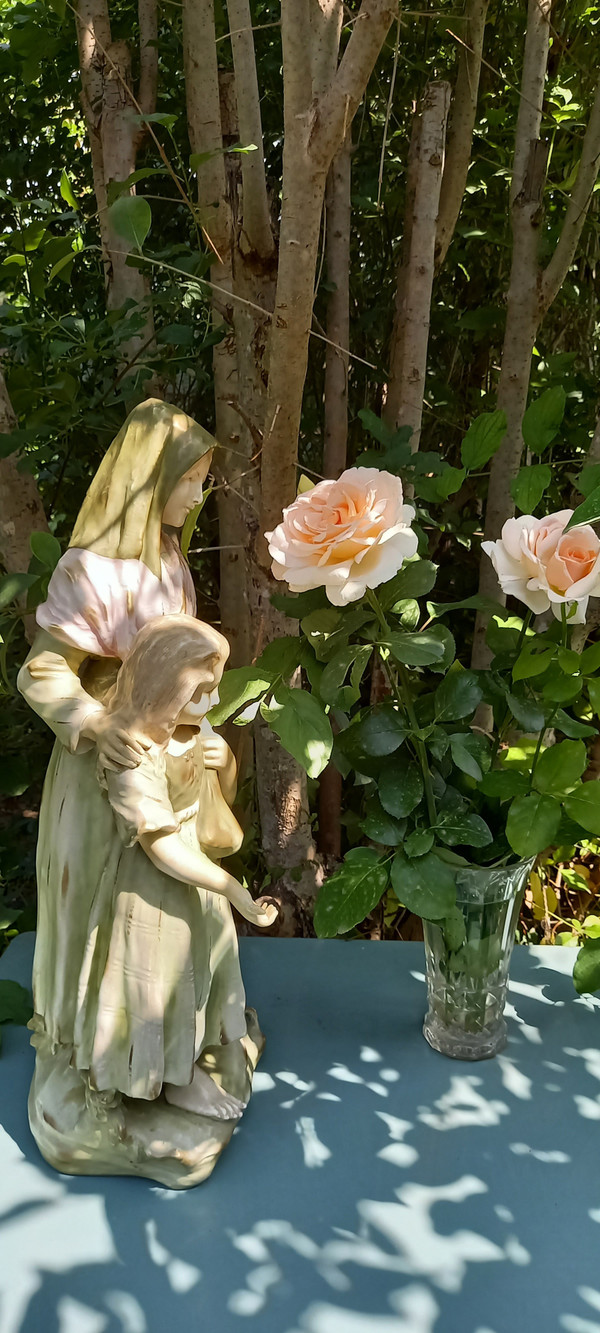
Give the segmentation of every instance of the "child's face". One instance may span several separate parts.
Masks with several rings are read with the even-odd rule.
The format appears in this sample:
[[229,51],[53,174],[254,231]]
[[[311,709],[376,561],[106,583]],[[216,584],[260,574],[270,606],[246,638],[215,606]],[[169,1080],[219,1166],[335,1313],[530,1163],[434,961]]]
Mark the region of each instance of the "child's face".
[[182,710],[178,717],[178,725],[198,725],[208,712],[219,700],[218,687],[222,674],[222,668],[199,684],[192,697]]

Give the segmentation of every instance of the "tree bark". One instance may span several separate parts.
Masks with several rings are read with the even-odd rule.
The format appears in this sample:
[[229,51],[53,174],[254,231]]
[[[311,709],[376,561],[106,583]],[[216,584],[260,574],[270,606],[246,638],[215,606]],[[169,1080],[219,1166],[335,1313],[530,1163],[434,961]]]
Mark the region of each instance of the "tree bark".
[[325,477],[337,478],[346,466],[348,426],[348,383],[349,361],[347,352],[350,336],[349,297],[351,211],[351,139],[349,135],[334,159],[329,172],[326,190],[326,260],[328,285],[326,332],[329,342],[326,349],[324,400],[324,425],[323,472]]
[[[129,250],[127,242],[114,228],[108,208],[108,188],[111,182],[126,181],[135,170],[137,155],[145,134],[144,126],[136,122],[136,102],[143,114],[150,114],[155,110],[158,66],[156,0],[139,0],[138,10],[140,34],[140,77],[137,99],[133,95],[130,48],[126,41],[112,41],[109,11],[106,0],[77,0],[76,21],[82,88],[82,103],[88,131],[105,273],[107,310],[120,309],[129,299],[145,312],[145,325],[141,332],[128,339],[122,350],[126,361],[131,361],[153,338],[153,321],[149,282],[142,271],[127,264]],[[128,193],[136,193],[133,185]]]
[[[49,530],[42,501],[35,478],[24,466],[22,471],[18,464],[26,462],[18,452],[0,459],[0,560],[7,573],[26,572],[32,555],[30,541],[32,533]],[[16,420],[3,375],[0,369],[0,434],[10,434],[16,427]],[[25,636],[32,644],[37,628],[34,614],[24,617]]]
[[436,232],[435,259],[436,269],[442,266],[456,226],[462,203],[471,159],[472,140],[476,114],[486,19],[489,0],[467,0],[464,13],[465,23],[464,43],[460,47],[457,78],[451,105]]
[[414,453],[419,447],[426,374],[437,223],[444,161],[445,136],[451,89],[449,84],[441,82],[428,84],[412,132],[416,136],[413,148],[414,193],[407,231],[408,241],[404,248],[397,281],[394,322],[390,351],[390,369],[383,419],[393,427],[410,426],[412,432],[410,444]]

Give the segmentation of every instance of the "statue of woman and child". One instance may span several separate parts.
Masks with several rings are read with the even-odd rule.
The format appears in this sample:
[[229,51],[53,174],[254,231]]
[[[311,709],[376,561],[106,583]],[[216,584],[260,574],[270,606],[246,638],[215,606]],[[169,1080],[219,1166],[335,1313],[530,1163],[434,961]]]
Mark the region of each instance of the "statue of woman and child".
[[140,1174],[179,1189],[196,1184],[210,1173],[248,1101],[254,1069],[264,1044],[255,1012],[246,1007],[231,905],[257,926],[273,925],[276,907],[253,897],[218,861],[239,849],[243,835],[231,808],[237,791],[234,754],[208,723],[230,648],[219,631],[197,619],[193,583],[177,537],[188,514],[201,499],[215,440],[183,412],[151,399],[133,411],[103,459],[78,516],[69,547],[52,574],[46,602],[37,609],[39,633],[17,680],[21,694],[57,735],[40,809],[37,867],[39,908],[33,982],[36,1065],[29,1101],[30,1125],[43,1156],[60,1171],[76,1174]]

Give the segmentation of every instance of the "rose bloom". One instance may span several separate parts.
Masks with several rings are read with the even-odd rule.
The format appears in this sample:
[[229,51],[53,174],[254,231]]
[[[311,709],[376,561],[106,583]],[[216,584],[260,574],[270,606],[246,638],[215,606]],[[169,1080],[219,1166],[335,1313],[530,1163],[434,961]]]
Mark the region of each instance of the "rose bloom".
[[551,607],[556,619],[562,618],[561,605],[576,606],[575,614],[570,617],[570,623],[584,623],[589,595],[600,595],[600,541],[590,525],[573,528],[569,533],[563,532],[574,511],[567,509],[538,520],[529,514],[508,520],[503,526],[501,538],[494,542],[483,542],[483,549],[491,558],[503,591],[518,598],[537,615]]
[[356,467],[344,471],[338,480],[325,480],[299,496],[283,513],[283,520],[272,533],[265,534],[273,562],[272,569],[275,578],[286,581],[294,593],[324,585],[329,602],[341,607],[362,597],[367,588],[375,588],[392,578],[406,560],[416,554],[418,541],[410,526],[415,510],[404,503],[401,481],[388,472],[374,468]]

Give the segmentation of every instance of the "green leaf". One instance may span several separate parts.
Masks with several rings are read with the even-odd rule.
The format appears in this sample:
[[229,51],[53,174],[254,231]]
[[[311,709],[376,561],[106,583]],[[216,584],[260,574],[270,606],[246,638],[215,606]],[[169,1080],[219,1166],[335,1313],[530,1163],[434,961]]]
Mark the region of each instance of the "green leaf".
[[576,489],[586,498],[590,495],[593,490],[600,486],[600,463],[586,465],[582,470],[575,480]]
[[20,1025],[26,1025],[33,1015],[33,1008],[29,992],[22,986],[13,980],[0,980],[0,1024],[8,1022]]
[[301,619],[301,629],[318,656],[322,656],[322,652],[326,647],[328,639],[341,624],[341,611],[335,607],[329,606],[312,611]]
[[515,682],[533,678],[544,673],[548,667],[554,655],[555,650],[552,646],[539,650],[536,639],[526,641],[514,666],[512,674]]
[[453,762],[458,768],[477,782],[482,782],[484,771],[483,765],[487,759],[488,768],[490,761],[489,748],[483,738],[470,732],[459,732],[450,736],[450,743]]
[[506,832],[510,846],[521,857],[530,857],[545,850],[555,840],[560,823],[561,809],[559,802],[549,796],[533,792],[527,795],[515,797],[508,812]]
[[405,855],[411,858],[419,858],[423,856],[432,849],[434,841],[434,834],[429,830],[415,830],[404,840],[403,849]]
[[423,796],[423,779],[420,769],[407,754],[402,753],[393,756],[382,765],[378,786],[379,798],[384,809],[396,818],[406,817],[418,806]]
[[108,210],[108,217],[110,223],[119,236],[123,238],[129,248],[140,251],[150,230],[152,219],[151,209],[147,200],[141,196],[131,195],[124,195],[117,199]]
[[23,595],[37,580],[37,576],[19,572],[0,576],[0,611]]
[[541,454],[555,437],[563,419],[566,401],[566,394],[563,386],[556,386],[547,390],[530,404],[523,417],[522,432],[526,447],[535,453]]
[[489,462],[499,447],[506,432],[507,424],[505,413],[501,410],[497,410],[491,413],[484,413],[473,420],[465,436],[461,448],[461,459],[464,467],[471,471],[479,471]]
[[261,705],[261,714],[278,736],[283,746],[305,770],[310,778],[317,778],[329,761],[333,744],[333,738],[330,721],[316,697],[301,689],[294,689],[284,685],[279,685],[268,705]]
[[373,848],[359,847],[347,853],[343,865],[324,882],[317,899],[314,914],[314,925],[317,936],[321,938],[331,938],[347,932],[362,921],[376,906],[385,892],[388,884],[388,867]]
[[580,669],[581,657],[579,652],[559,646],[557,650],[557,659],[559,667],[565,674],[572,675],[578,673]]
[[587,681],[588,696],[593,710],[597,717],[600,715],[600,679],[592,678]]
[[441,920],[451,912],[456,900],[455,879],[453,870],[432,852],[427,852],[416,860],[410,861],[400,851],[393,859],[390,876],[394,893],[402,905],[415,914],[428,920]]
[[277,638],[268,643],[255,664],[256,668],[272,677],[280,675],[286,682],[300,665],[301,649],[301,643],[297,636],[290,635]]
[[597,486],[575,511],[564,529],[565,533],[578,526],[595,523],[600,517],[600,486]]
[[597,735],[597,729],[589,724],[581,722],[571,717],[560,708],[556,713],[554,719],[554,727],[570,738],[574,739],[581,738],[587,738]]
[[543,698],[553,703],[566,704],[572,703],[581,692],[583,684],[583,678],[580,674],[565,676],[557,662],[551,664],[541,689]]
[[353,644],[341,649],[328,662],[323,672],[319,691],[323,700],[327,703],[333,705],[337,703],[341,688],[351,667],[355,668],[352,672],[352,682],[346,702],[351,703],[358,701],[360,693],[360,681],[367,663],[372,653],[371,644],[359,645]]
[[389,642],[391,654],[396,661],[408,666],[424,666],[441,661],[445,650],[444,645],[433,631],[426,630],[416,633],[395,632],[391,634]]
[[600,642],[590,644],[582,653],[581,656],[580,669],[585,676],[593,674],[600,669]]
[[297,594],[291,594],[287,595],[275,593],[271,596],[271,603],[275,608],[291,618],[301,620],[316,610],[325,609],[332,609],[328,602],[323,586]]
[[62,552],[60,544],[56,538],[50,532],[33,532],[30,537],[30,546],[33,554],[47,570],[53,571],[61,557]]
[[549,746],[541,755],[534,771],[533,784],[538,791],[553,794],[563,794],[575,786],[587,766],[587,751],[584,742],[580,740],[566,740],[557,744]]
[[496,769],[486,774],[481,785],[482,793],[489,797],[504,800],[520,795],[525,795],[529,788],[529,779],[525,774],[515,771],[507,771]]
[[492,835],[486,823],[482,817],[474,813],[449,810],[441,813],[436,827],[436,831],[440,840],[450,846],[461,845],[479,848],[489,845],[492,841]]
[[470,610],[479,610],[490,612],[504,611],[501,605],[495,600],[480,594],[476,594],[461,601],[449,603],[439,603],[427,602],[428,614],[437,618],[454,611],[463,609]]
[[575,963],[573,974],[573,979],[576,990],[580,994],[592,993],[600,989],[600,939],[592,939],[585,942],[580,950]]
[[209,711],[208,719],[212,726],[220,726],[239,709],[260,698],[271,688],[273,677],[269,672],[253,666],[230,670],[225,673],[219,687],[219,703]]
[[459,720],[474,713],[482,698],[482,691],[475,673],[465,670],[456,664],[448,673],[435,692],[435,709],[436,721],[441,722]]
[[460,949],[466,940],[466,932],[465,921],[461,911],[458,907],[454,907],[452,911],[445,919],[443,923],[443,931],[447,949],[454,953]]
[[364,834],[373,841],[387,846],[397,846],[402,842],[406,831],[406,820],[396,820],[384,810],[377,796],[373,795],[367,801],[365,807],[365,815],[361,823]]
[[510,490],[518,509],[525,514],[532,514],[539,503],[545,491],[550,484],[552,475],[550,466],[542,464],[531,464],[520,469],[516,477],[511,483]]
[[417,598],[426,594],[432,590],[435,585],[438,567],[430,561],[416,558],[405,563],[393,578],[377,590],[377,595],[384,610],[390,610],[398,601]]
[[361,758],[388,756],[398,749],[408,733],[406,725],[390,700],[386,700],[383,704],[371,708],[359,721],[346,729],[342,734],[342,747],[353,765]]
[[64,167],[61,174],[59,187],[61,196],[68,206],[75,211],[78,211],[78,207],[67,171]]
[[565,798],[564,804],[568,816],[588,832],[595,836],[600,834],[600,783],[595,780],[581,784]]
[[435,672],[445,672],[450,666],[454,660],[456,655],[456,645],[454,637],[448,627],[442,624],[439,624],[428,627],[427,633],[430,639],[432,638],[440,643],[442,647],[443,653],[441,658],[435,662],[431,663],[431,670]]
[[526,732],[539,732],[544,725],[545,719],[544,711],[535,701],[509,693],[506,697],[507,704],[519,726]]

